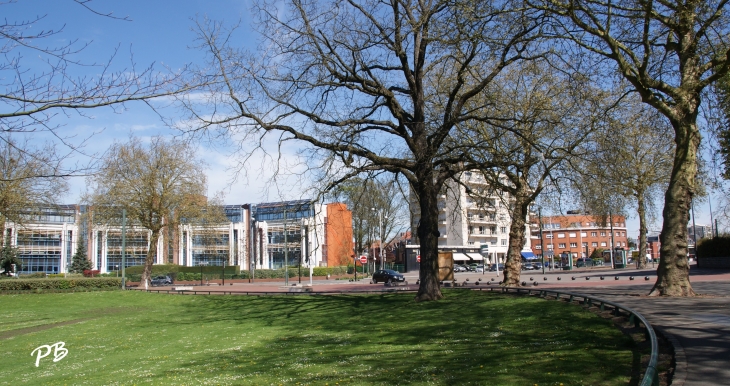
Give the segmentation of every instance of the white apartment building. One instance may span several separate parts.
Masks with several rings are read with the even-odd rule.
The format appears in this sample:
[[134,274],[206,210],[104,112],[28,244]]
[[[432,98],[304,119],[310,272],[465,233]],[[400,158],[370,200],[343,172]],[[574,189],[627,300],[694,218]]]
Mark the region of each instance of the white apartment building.
[[[509,240],[509,230],[511,223],[511,219],[508,207],[511,198],[505,192],[493,190],[483,176],[477,172],[464,172],[460,177],[460,184],[453,181],[446,184],[439,197],[438,205],[439,209],[439,251],[454,251],[454,261],[460,263],[482,262],[482,255],[474,252],[484,245],[488,245],[489,252],[486,263],[503,263],[506,259]],[[526,224],[525,234],[526,242],[522,250],[523,256],[529,258],[533,256],[530,247],[530,226]],[[415,210],[412,222],[413,232],[416,235],[416,227],[420,219],[417,205],[411,205]]]

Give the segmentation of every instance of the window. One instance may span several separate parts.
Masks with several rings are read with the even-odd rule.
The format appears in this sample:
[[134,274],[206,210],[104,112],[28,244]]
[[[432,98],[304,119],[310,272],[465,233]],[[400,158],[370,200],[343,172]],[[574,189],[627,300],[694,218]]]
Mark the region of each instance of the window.
[[471,241],[470,242],[469,240],[468,245],[475,245],[475,242]]
[[485,231],[485,227],[481,226],[479,226],[479,233],[480,235],[484,235],[486,233]]
[[622,232],[616,232],[616,237],[620,237],[622,235],[620,233]]
[[535,246],[535,249],[541,249],[541,244],[540,246],[539,244]]
[[558,233],[558,238],[565,238],[565,234],[563,233]]
[[577,243],[573,242],[571,244],[570,242],[570,247],[573,248],[577,247]]
[[606,247],[606,242],[601,242],[601,246],[604,247]]
[[593,237],[597,237],[597,232],[591,232],[591,236]]
[[604,231],[605,232],[601,232],[601,236],[604,237],[606,236],[606,232]]
[[550,250],[553,250],[553,244],[548,244],[547,248]]
[[593,247],[597,247],[598,245],[598,243],[596,242],[592,242],[591,245]]
[[581,232],[581,237],[587,237],[587,232]]
[[570,234],[569,232],[569,236],[570,238],[574,238],[576,237],[576,233],[572,232]]
[[474,234],[474,231],[473,226],[469,226],[468,229],[468,233],[470,234]]
[[559,243],[559,248],[566,248],[566,244],[564,243]]
[[500,233],[504,234],[507,233],[507,228],[505,227],[500,227]]
[[553,235],[551,234],[547,234],[546,237],[548,239],[552,239],[553,237]]
[[501,245],[503,246],[507,246],[507,239],[501,239]]
[[484,214],[479,214],[479,219],[480,221],[484,221],[485,219],[485,218]]

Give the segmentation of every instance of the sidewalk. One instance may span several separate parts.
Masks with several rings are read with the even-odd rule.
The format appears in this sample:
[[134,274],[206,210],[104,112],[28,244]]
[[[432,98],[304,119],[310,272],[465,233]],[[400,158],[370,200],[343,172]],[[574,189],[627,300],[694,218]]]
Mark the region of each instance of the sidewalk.
[[654,283],[653,277],[649,282],[627,285],[595,285],[582,282],[580,286],[572,286],[562,287],[568,290],[610,300],[630,307],[644,315],[654,328],[664,333],[675,347],[676,371],[672,382],[673,386],[693,386],[730,385],[730,271],[710,270],[701,270],[693,268],[690,276],[694,291],[702,296],[691,298],[662,298],[646,296]]

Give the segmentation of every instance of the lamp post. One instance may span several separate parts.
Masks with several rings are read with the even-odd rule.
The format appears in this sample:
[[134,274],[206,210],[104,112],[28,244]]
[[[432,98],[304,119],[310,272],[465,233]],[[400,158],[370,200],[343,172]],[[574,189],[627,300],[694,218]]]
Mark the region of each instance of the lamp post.
[[544,276],[545,272],[545,263],[544,265],[545,259],[545,252],[543,238],[542,218],[541,215],[541,207],[538,207],[539,226],[540,242],[541,255],[542,259],[541,258],[542,264],[541,263],[542,269],[542,273]]
[[[383,248],[383,233],[382,214],[382,210],[377,210],[379,218],[379,250],[380,264],[381,270],[384,269]],[[376,211],[375,207],[370,210]]]
[[288,279],[288,248],[287,227],[287,210],[285,206],[284,213],[284,244],[285,252],[284,250],[285,264],[285,286],[289,286]]

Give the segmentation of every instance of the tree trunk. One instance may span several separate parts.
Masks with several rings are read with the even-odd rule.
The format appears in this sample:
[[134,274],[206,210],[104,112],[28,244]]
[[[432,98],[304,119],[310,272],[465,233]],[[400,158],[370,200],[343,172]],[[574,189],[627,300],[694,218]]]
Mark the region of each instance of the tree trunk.
[[144,269],[141,277],[141,281],[140,285],[144,285],[145,289],[149,288],[148,287],[149,281],[151,274],[151,270],[157,251],[157,243],[159,238],[160,230],[151,230],[150,244],[147,255],[145,261]]
[[663,213],[663,227],[660,236],[661,245],[659,266],[657,272],[657,280],[649,296],[663,295],[668,296],[695,296],[689,278],[687,227],[691,202],[695,187],[695,178],[697,170],[697,152],[700,141],[700,134],[696,126],[696,120],[687,116],[683,121],[674,123],[676,147],[673,168],[665,198],[665,203]]
[[420,221],[417,228],[417,232],[419,240],[421,258],[419,276],[420,283],[418,292],[415,298],[416,301],[429,301],[442,299],[438,274],[438,238],[440,234],[438,228],[438,188],[434,185],[433,170],[421,170],[418,176],[418,183],[414,188],[419,198],[420,216]]
[[638,241],[639,245],[638,268],[642,269],[646,268],[647,264],[646,252],[647,250],[647,235],[646,214],[645,199],[644,192],[640,191],[637,195],[638,206],[639,226],[640,226],[639,233],[639,239]]
[[516,190],[514,206],[511,214],[512,220],[510,228],[508,248],[504,271],[504,279],[501,286],[520,286],[521,264],[522,257],[521,251],[525,243],[525,227],[527,212],[527,194],[525,185],[519,185]]

